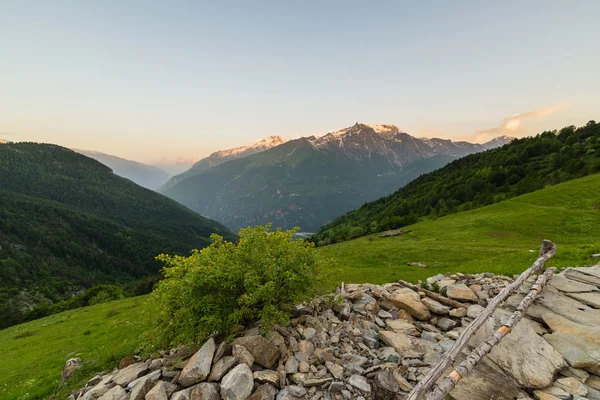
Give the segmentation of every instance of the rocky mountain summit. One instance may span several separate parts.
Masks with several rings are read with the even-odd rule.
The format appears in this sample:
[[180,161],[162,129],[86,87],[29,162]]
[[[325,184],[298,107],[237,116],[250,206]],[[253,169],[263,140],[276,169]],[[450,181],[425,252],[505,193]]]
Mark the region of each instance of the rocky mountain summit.
[[[350,283],[333,294],[316,299],[309,304],[298,307],[295,317],[287,327],[276,327],[263,337],[258,326],[248,328],[233,342],[216,344],[211,338],[198,351],[185,347],[159,353],[147,360],[123,359],[121,369],[94,378],[83,388],[72,393],[69,399],[96,400],[182,400],[205,399],[215,400],[380,399],[403,399],[454,344],[468,324],[482,312],[489,301],[514,279],[490,274],[438,275],[417,286],[403,282],[380,285]],[[524,318],[452,391],[449,398],[456,400],[509,399],[567,400],[600,399],[600,265],[587,268],[570,268],[553,277]],[[487,338],[510,314],[533,285],[533,277],[507,300],[475,335],[464,351],[469,351]]]

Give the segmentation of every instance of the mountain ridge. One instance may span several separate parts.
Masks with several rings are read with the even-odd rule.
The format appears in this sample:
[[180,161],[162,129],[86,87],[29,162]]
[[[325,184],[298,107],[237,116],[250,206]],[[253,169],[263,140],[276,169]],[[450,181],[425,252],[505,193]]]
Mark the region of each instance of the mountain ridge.
[[246,226],[271,222],[277,227],[290,228],[297,225],[304,231],[313,231],[326,222],[368,201],[395,190],[421,174],[440,167],[457,157],[474,152],[487,150],[483,145],[442,146],[443,150],[437,149],[391,125],[381,125],[371,126],[358,123],[350,127],[318,137],[311,136],[290,140],[266,150],[231,160],[189,176],[170,185],[164,185],[159,191],[198,212],[220,221],[235,230]]

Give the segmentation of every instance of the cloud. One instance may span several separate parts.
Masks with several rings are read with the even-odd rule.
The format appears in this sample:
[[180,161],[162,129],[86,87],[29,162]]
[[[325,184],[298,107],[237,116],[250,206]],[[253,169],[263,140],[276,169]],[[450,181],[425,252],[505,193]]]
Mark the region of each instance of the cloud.
[[507,135],[517,135],[526,133],[526,128],[522,124],[522,120],[537,118],[549,115],[568,108],[566,105],[557,105],[547,108],[541,108],[527,112],[513,115],[504,119],[500,125],[495,127],[483,130],[477,131],[475,135],[476,142],[482,142],[497,136],[506,134]]

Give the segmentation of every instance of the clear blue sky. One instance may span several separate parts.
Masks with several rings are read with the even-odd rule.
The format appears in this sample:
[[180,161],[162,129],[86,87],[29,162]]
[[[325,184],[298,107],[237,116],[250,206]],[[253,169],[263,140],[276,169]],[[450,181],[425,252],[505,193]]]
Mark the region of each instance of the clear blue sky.
[[97,150],[144,161],[159,157],[193,156],[199,158],[215,150],[245,144],[274,133],[290,138],[336,130],[356,123],[391,123],[414,135],[482,139],[503,133],[519,136],[600,118],[600,1],[417,1],[412,2],[318,1],[116,1],[0,0],[0,139],[53,142],[72,147]]

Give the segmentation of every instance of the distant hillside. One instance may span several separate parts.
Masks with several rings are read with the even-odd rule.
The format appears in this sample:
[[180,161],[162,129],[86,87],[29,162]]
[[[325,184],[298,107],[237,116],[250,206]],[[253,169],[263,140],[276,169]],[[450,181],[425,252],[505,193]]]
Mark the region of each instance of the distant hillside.
[[11,143],[9,141],[2,139],[0,139],[0,144]]
[[130,160],[125,159],[115,156],[93,151],[72,149],[75,151],[97,160],[112,169],[115,174],[128,179],[143,187],[150,189],[157,189],[167,181],[171,175],[157,167]]
[[397,228],[414,223],[421,217],[436,217],[487,205],[515,196],[541,189],[547,186],[600,171],[600,124],[592,121],[580,128],[566,127],[559,131],[545,132],[534,137],[515,140],[508,145],[482,153],[473,154],[454,161],[443,168],[420,177],[390,195],[369,203],[336,219],[331,223],[321,227],[313,239],[321,244],[334,243],[367,234]]
[[[304,231],[313,232],[320,226],[345,212],[393,191],[420,175],[440,167],[457,157],[488,149],[488,144],[483,145],[437,139],[420,139],[413,137],[391,125],[367,125],[358,123],[351,127],[317,138],[313,136],[292,140],[258,153],[226,162],[161,188],[160,192],[203,214],[219,221],[232,229],[271,222],[277,227],[290,228],[297,225]],[[509,138],[499,141],[507,142]]]
[[209,244],[209,237],[214,231],[232,240],[235,236],[223,226],[199,215],[163,196],[116,175],[107,167],[97,161],[62,147],[46,144],[19,143],[0,145],[0,327],[10,322],[10,317],[18,317],[18,311],[47,300],[56,301],[77,290],[101,283],[116,283],[128,281],[159,272],[160,264],[153,258],[160,253],[188,254],[193,248],[201,248]]
[[258,142],[248,146],[244,146],[215,152],[197,162],[188,170],[171,178],[160,190],[164,191],[178,183],[192,176],[197,175],[211,168],[222,164],[231,160],[244,157],[264,151],[277,146],[286,142],[281,137],[277,136],[270,136]]

